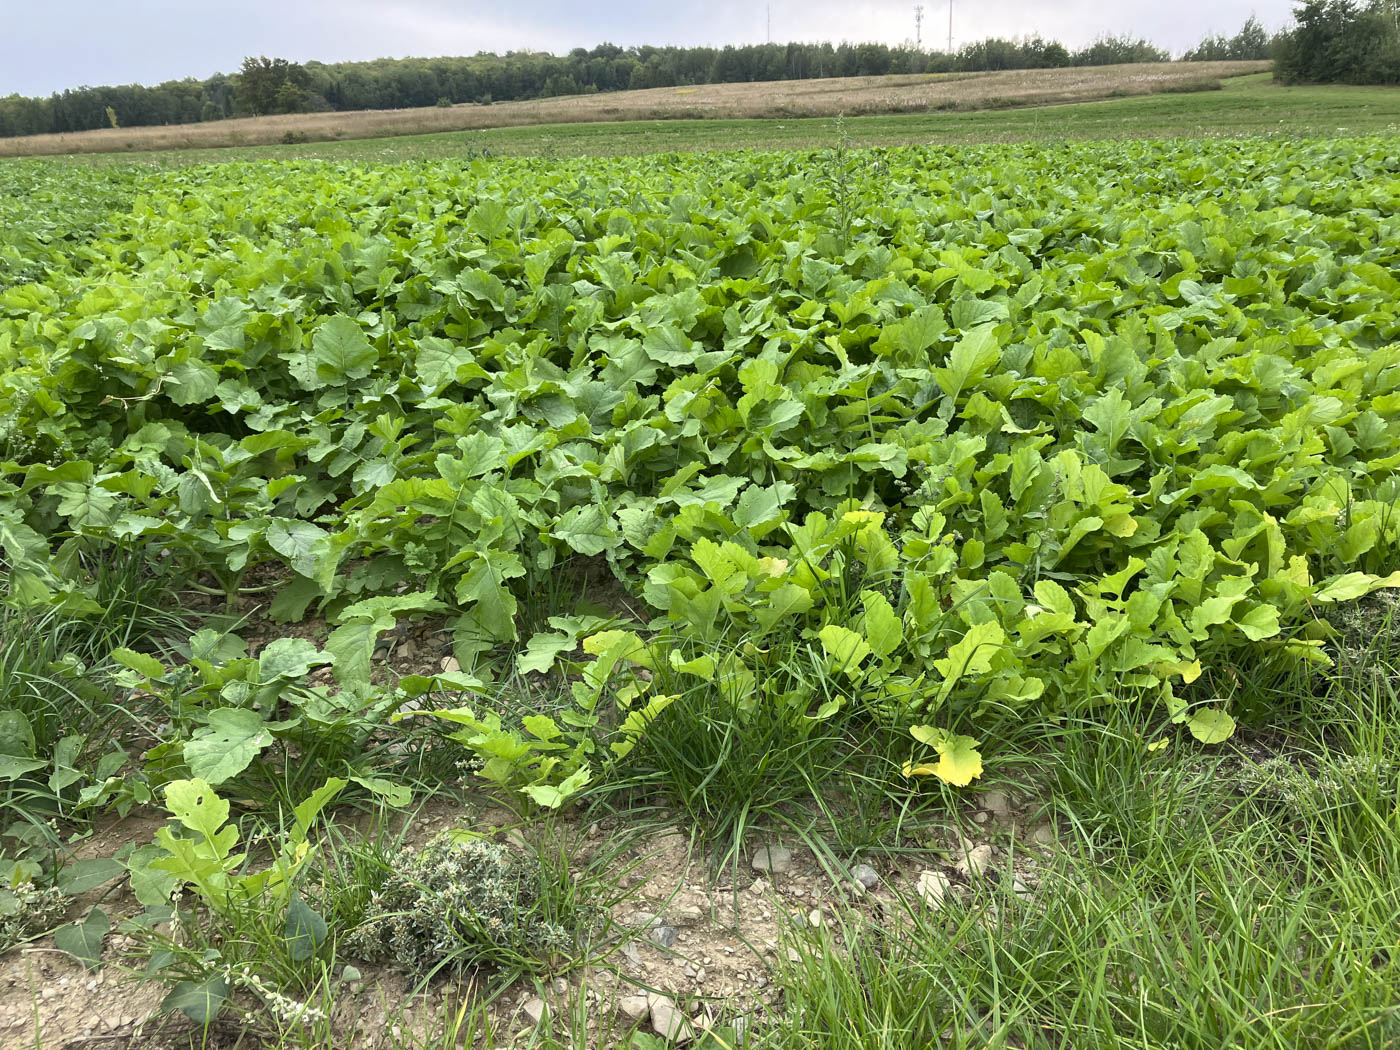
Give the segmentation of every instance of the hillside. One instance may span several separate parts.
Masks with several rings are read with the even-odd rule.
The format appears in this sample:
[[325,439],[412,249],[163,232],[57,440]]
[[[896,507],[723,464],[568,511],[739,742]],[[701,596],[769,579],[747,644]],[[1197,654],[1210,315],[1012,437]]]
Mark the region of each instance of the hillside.
[[1170,63],[972,73],[816,79],[661,88],[494,104],[272,116],[163,127],[101,130],[0,140],[0,156],[17,156],[264,145],[286,142],[326,141],[547,124],[642,120],[792,118],[988,110],[1079,102],[1136,95],[1204,91],[1218,88],[1222,79],[1263,71],[1268,62],[1212,62],[1208,63]]

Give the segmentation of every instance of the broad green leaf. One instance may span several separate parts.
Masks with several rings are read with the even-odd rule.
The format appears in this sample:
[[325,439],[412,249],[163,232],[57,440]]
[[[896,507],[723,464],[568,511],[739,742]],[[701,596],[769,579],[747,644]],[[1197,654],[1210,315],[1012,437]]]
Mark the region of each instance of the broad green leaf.
[[396,621],[391,616],[383,615],[367,622],[359,621],[344,624],[331,632],[327,639],[325,651],[331,658],[337,682],[344,688],[367,689],[371,683],[371,663],[379,636],[394,627]]
[[266,530],[266,539],[271,548],[286,559],[289,566],[303,577],[315,578],[317,574],[318,554],[323,548],[326,534],[322,529],[308,522],[281,518],[274,518]]
[[78,896],[118,878],[127,870],[125,866],[116,860],[105,858],[93,858],[69,862],[59,871],[56,881],[59,888],[68,896]]
[[350,776],[350,781],[359,785],[385,801],[388,805],[400,808],[408,805],[412,800],[414,792],[407,786],[382,777],[370,777]]
[[620,544],[621,538],[615,523],[609,515],[599,506],[592,504],[571,509],[563,515],[552,528],[553,535],[576,551],[587,556],[596,556]]
[[28,718],[20,711],[0,711],[0,756],[22,759],[29,759],[35,755],[35,736]]
[[259,667],[258,674],[259,680],[264,683],[274,682],[280,679],[298,679],[306,675],[313,667],[327,662],[327,658],[316,646],[306,639],[294,637],[287,637],[273,640],[259,653],[258,660]]
[[218,785],[242,772],[274,738],[263,718],[255,711],[242,708],[224,708],[207,712],[205,726],[197,730],[184,746],[184,756],[194,777],[211,785]]
[[345,779],[331,777],[294,808],[298,836],[303,839],[309,835],[313,823],[326,806],[339,795],[347,783]]
[[991,669],[991,663],[1007,640],[1004,631],[994,620],[969,627],[963,638],[949,648],[947,657],[934,661],[934,667],[943,678],[938,695],[939,700],[946,698],[961,679],[967,676],[985,673]]
[[553,666],[559,654],[573,647],[575,642],[568,634],[553,632],[540,632],[531,636],[526,645],[526,649],[516,657],[516,668],[521,674],[548,672]]
[[1351,601],[1369,594],[1378,589],[1400,587],[1400,570],[1383,579],[1359,572],[1348,573],[1333,578],[1320,586],[1313,597],[1317,601],[1326,603]]
[[716,665],[714,658],[707,653],[686,661],[678,650],[672,650],[669,655],[669,661],[673,669],[680,673],[696,676],[708,681],[713,679],[715,673]]
[[903,641],[902,623],[887,599],[877,592],[863,592],[862,597],[865,612],[864,627],[865,640],[877,658],[883,659],[894,653]]
[[950,352],[946,367],[934,368],[933,373],[941,389],[949,396],[956,397],[982,379],[1000,361],[1000,349],[993,326],[988,325],[973,330],[964,335]]
[[1242,616],[1235,616],[1235,622],[1241,632],[1253,642],[1277,636],[1280,631],[1279,611],[1274,606],[1261,604],[1252,608]]
[[571,798],[579,792],[591,779],[591,770],[585,765],[556,785],[537,784],[527,786],[522,789],[536,804],[549,809],[559,809]]
[[178,1009],[197,1025],[206,1026],[214,1021],[230,997],[230,988],[227,980],[220,974],[201,981],[184,981],[177,983],[165,997],[160,1005],[163,1012],[172,1012]]
[[303,962],[311,958],[328,936],[329,928],[325,919],[305,902],[301,895],[293,893],[287,905],[284,934],[289,955],[293,961]]
[[54,932],[54,942],[56,947],[77,959],[90,971],[100,968],[104,940],[110,929],[110,922],[106,913],[94,906],[84,919],[61,927]]
[[342,384],[348,381],[366,378],[378,356],[358,324],[351,318],[344,316],[333,316],[321,324],[313,338],[312,353],[317,379],[323,384]]
[[127,648],[117,648],[112,651],[111,658],[121,665],[136,671],[144,677],[151,680],[158,680],[164,677],[166,671],[160,661],[146,654],[140,653]]
[[231,848],[238,838],[237,827],[223,828],[229,817],[229,804],[217,794],[207,782],[197,779],[174,781],[166,786],[164,793],[167,808],[185,827],[202,835],[205,840],[218,846]]

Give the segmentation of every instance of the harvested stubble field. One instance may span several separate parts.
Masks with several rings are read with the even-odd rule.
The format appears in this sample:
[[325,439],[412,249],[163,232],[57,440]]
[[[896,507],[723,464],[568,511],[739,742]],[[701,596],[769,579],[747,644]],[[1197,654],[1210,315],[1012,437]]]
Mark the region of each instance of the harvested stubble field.
[[0,140],[0,157],[267,145],[283,142],[290,136],[303,141],[325,141],[552,124],[656,120],[795,118],[988,110],[1082,102],[1139,95],[1206,91],[1221,88],[1221,80],[1267,70],[1268,62],[1219,62],[1146,64],[938,75],[902,75],[675,87],[484,105],[268,116],[188,125],[111,129]]

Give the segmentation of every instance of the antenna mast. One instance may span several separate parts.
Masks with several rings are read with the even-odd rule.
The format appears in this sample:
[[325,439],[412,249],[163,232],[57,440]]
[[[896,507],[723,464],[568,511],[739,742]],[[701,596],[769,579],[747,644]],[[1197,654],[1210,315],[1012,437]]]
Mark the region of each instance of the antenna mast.
[[921,31],[924,14],[924,4],[915,4],[914,9],[914,15],[916,27],[916,50],[922,50],[921,39]]
[[771,4],[768,4],[766,9],[767,43],[772,44],[771,21]]
[[947,46],[948,54],[953,54],[953,0],[949,0],[948,42]]

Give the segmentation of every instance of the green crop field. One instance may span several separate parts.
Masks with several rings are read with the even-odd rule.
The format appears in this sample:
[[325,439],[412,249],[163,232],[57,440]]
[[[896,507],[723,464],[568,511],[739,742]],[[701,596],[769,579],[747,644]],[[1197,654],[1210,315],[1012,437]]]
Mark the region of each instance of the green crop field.
[[[1388,87],[1326,86],[1280,86],[1267,73],[1225,79],[1221,90],[1158,94],[1084,103],[954,112],[847,117],[843,123],[853,142],[862,146],[987,143],[1024,141],[1054,144],[1084,140],[1241,137],[1319,138],[1395,133],[1400,127],[1400,92]],[[471,155],[580,156],[636,155],[673,151],[754,149],[777,150],[827,148],[836,140],[835,119],[828,118],[652,120],[545,125],[290,145],[170,150],[130,155],[100,154],[73,156],[69,162],[102,165],[136,163],[164,166],[256,159],[321,159],[379,164],[415,160],[459,160]]]
[[[1075,133],[1094,134],[1095,110],[1140,113],[1125,142],[850,148],[888,125],[852,121],[830,148],[783,152],[464,159],[399,140],[374,164],[362,143],[277,162],[0,165],[0,536],[6,579],[0,639],[0,950],[71,984],[129,1045],[663,1047],[1382,1047],[1400,1045],[1400,728],[1392,597],[1400,582],[1400,150],[1394,137],[1133,140],[1230,103],[1233,90],[1074,107]],[[19,977],[0,993],[0,1043],[60,1047],[91,1032]],[[1052,111],[918,119],[1019,138]],[[1377,94],[1357,93],[1350,133],[1380,131]],[[544,130],[471,135],[475,142],[545,143]],[[161,1006],[141,1038],[124,1019]]]

